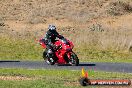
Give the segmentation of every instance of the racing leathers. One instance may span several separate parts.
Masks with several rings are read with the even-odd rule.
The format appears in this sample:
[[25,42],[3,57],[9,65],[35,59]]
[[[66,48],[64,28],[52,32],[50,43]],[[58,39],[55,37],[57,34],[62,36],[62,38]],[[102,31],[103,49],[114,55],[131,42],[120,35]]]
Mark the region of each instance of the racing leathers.
[[55,56],[54,52],[57,48],[54,44],[54,43],[56,40],[56,38],[62,39],[65,38],[61,35],[59,35],[59,33],[55,30],[51,30],[53,31],[48,30],[46,33],[46,34],[43,39],[45,40],[45,42],[47,49],[46,47],[47,51],[47,55],[50,60],[48,61],[53,62],[54,62],[54,59],[53,59]]

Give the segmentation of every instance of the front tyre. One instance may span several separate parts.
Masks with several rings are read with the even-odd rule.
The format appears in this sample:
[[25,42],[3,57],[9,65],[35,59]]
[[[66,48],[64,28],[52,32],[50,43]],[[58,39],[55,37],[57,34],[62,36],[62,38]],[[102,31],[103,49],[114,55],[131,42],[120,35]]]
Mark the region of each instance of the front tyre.
[[77,56],[74,52],[72,52],[71,57],[69,62],[70,62],[72,66],[78,66],[79,64],[79,60]]

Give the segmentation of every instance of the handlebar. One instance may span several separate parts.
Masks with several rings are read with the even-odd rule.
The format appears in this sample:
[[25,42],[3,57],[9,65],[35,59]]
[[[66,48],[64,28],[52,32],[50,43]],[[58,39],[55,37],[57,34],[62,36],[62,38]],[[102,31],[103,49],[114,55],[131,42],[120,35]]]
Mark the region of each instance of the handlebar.
[[62,47],[61,43],[57,48],[56,50],[58,50],[62,48]]

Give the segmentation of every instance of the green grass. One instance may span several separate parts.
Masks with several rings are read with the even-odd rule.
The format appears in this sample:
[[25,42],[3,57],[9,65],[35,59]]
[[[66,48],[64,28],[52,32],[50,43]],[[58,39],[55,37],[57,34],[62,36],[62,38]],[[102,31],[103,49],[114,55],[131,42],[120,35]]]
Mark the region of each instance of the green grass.
[[[4,37],[0,37],[0,60],[43,60],[42,55],[43,50],[42,47],[38,44],[37,44],[33,38],[25,39],[16,38]],[[128,52],[119,51],[105,50],[96,49],[96,47],[89,48],[91,47],[89,46],[90,47],[86,46],[84,46],[76,47],[76,45],[74,50],[78,56],[80,60],[80,61],[97,62],[132,62],[132,54]],[[84,48],[85,47],[87,48]]]
[[[33,80],[11,80],[13,81],[9,80],[0,80],[1,86],[0,84],[0,88],[76,88],[74,87],[79,88],[81,87],[78,82],[78,80],[81,76],[81,70],[79,71],[62,70],[44,70],[40,69],[36,70],[26,69],[0,69],[0,76],[20,76],[24,77],[37,78]],[[130,79],[132,78],[132,74],[119,73],[103,72],[96,72],[95,70],[94,74],[89,77],[89,78],[94,79],[99,79],[97,78],[104,79],[112,79],[110,78],[119,79],[119,78],[124,79],[128,78]]]
[[40,45],[36,43],[34,39],[30,38],[32,39],[19,39],[21,38],[16,39],[5,37],[1,37],[0,40],[1,41],[0,44],[0,60],[42,60],[42,54],[43,50]]
[[118,51],[107,50],[103,50],[91,48],[81,48],[79,49],[75,49],[75,50],[78,55],[78,57],[82,60],[80,61],[95,62],[122,62],[131,63],[132,61],[132,54],[130,52]]

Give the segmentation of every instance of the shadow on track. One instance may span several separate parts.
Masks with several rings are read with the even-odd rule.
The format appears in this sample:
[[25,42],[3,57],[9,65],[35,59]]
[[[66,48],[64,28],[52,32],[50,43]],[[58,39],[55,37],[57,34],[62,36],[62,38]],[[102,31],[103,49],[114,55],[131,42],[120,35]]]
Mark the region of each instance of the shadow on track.
[[2,63],[7,62],[19,62],[21,61],[17,61],[5,60],[0,60],[0,63],[4,62]]
[[[80,64],[77,66],[96,66],[96,64]],[[73,65],[67,64],[60,64],[57,66],[71,66]]]
[[96,66],[96,64],[80,64],[77,66]]

